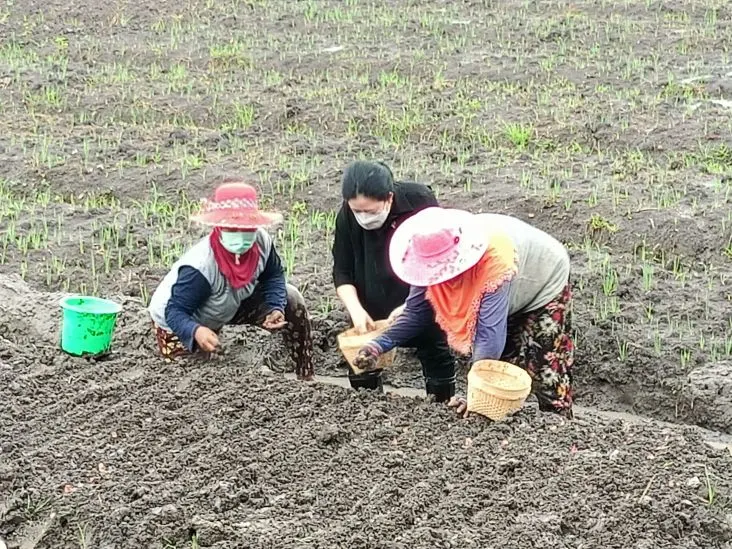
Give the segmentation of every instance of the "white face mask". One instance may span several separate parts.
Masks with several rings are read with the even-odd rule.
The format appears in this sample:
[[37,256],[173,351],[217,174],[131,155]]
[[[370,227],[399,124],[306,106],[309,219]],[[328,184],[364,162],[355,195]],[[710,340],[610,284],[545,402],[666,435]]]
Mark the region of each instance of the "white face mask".
[[390,212],[390,207],[384,207],[379,213],[355,212],[354,213],[356,220],[361,227],[366,230],[375,230],[381,228],[384,224]]

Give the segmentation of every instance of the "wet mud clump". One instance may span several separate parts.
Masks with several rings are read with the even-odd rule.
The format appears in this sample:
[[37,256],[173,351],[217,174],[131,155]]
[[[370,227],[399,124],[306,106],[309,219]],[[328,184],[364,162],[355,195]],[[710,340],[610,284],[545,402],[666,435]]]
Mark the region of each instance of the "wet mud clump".
[[228,354],[214,361],[167,364],[153,356],[149,325],[139,304],[126,303],[110,357],[99,362],[61,355],[57,340],[57,296],[34,291],[17,278],[1,278],[0,295],[5,308],[0,383],[3,388],[3,412],[0,416],[0,536],[10,548],[101,547],[301,548],[327,546],[417,548],[504,546],[722,548],[732,542],[730,452],[707,446],[692,428],[606,419],[588,412],[570,423],[530,405],[507,421],[495,424],[481,418],[459,419],[448,409],[422,399],[364,393],[326,385],[285,380],[277,374],[263,374],[254,357],[228,347]]

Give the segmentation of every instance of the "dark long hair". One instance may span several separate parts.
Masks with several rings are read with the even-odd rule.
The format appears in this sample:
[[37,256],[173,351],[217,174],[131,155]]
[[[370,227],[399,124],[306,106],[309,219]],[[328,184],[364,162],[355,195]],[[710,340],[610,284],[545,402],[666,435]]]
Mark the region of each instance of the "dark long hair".
[[394,190],[394,178],[390,168],[382,162],[357,160],[348,165],[344,171],[342,182],[342,198],[347,201],[360,195],[384,202]]

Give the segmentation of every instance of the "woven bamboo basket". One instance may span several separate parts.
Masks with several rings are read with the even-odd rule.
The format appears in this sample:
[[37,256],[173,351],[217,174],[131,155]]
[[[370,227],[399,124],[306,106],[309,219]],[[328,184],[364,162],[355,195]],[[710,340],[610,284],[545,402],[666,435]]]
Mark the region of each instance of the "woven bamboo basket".
[[531,391],[532,381],[531,376],[522,368],[506,362],[491,360],[483,360],[475,363],[468,374],[468,386],[467,397],[468,411],[486,416],[496,421],[521,408]]
[[[354,327],[345,331],[338,335],[337,339],[340,350],[351,367],[357,375],[365,371],[354,365],[354,360],[358,354],[359,350],[367,343],[371,341],[380,335],[388,328],[389,324],[387,320],[375,321],[376,329],[365,334],[359,335]],[[377,364],[377,369],[382,369],[388,367],[393,363],[396,352],[396,348],[379,356]]]

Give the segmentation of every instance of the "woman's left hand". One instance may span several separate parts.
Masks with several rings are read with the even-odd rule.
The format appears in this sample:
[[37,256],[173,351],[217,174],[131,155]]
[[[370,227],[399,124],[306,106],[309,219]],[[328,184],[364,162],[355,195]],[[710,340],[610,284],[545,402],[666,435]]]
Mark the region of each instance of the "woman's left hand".
[[281,311],[275,310],[268,314],[265,318],[262,325],[265,329],[273,331],[283,328],[287,325],[284,315]]
[[455,408],[456,413],[464,418],[467,418],[469,414],[468,410],[467,401],[464,397],[457,396],[453,396],[448,403],[447,406],[451,408]]

